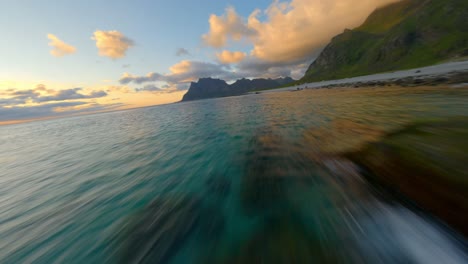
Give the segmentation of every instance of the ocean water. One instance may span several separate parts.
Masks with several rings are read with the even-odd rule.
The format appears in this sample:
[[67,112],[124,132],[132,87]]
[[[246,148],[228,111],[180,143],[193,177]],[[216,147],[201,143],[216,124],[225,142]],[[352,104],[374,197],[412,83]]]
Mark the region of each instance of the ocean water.
[[338,263],[467,263],[466,241],[423,212],[415,212],[395,202],[391,203],[379,197],[359,174],[359,168],[342,157],[340,153],[355,149],[387,132],[397,129],[416,120],[468,115],[468,90],[445,88],[380,89],[344,89],[273,93],[214,99],[123,111],[4,126],[0,127],[0,263]]

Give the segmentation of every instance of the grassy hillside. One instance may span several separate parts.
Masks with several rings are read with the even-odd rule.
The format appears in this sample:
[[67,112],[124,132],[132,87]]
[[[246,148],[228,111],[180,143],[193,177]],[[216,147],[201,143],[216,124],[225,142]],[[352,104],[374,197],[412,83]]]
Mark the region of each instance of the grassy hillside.
[[314,63],[311,64],[301,82],[316,81],[350,77],[430,65],[439,62],[459,57],[468,56],[468,0],[405,0],[380,8],[373,12],[361,26],[353,30],[348,30],[332,39],[331,43],[327,46]]

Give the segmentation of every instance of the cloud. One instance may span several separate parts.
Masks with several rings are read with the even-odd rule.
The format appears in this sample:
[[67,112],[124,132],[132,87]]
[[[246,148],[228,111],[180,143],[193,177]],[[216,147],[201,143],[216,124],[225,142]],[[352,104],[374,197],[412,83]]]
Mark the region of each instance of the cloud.
[[164,90],[160,88],[159,88],[154,85],[146,85],[142,88],[137,88],[136,91],[139,92],[145,91],[154,92],[160,92]]
[[329,42],[332,37],[340,33],[346,28],[353,28],[361,24],[374,9],[378,7],[397,0],[362,0],[358,1],[340,0],[294,0],[287,2],[275,0],[265,11],[256,10],[251,13],[247,20],[241,18],[233,8],[228,8],[223,16],[211,15],[209,20],[210,31],[202,37],[206,44],[216,48],[222,47],[228,44],[228,39],[236,40],[247,39],[253,46],[251,55],[259,59],[273,63],[282,63],[297,62],[301,63],[315,55]]
[[144,76],[136,76],[125,72],[119,81],[122,84],[134,83],[139,84],[150,82],[166,82],[170,84],[190,83],[204,77],[222,78],[228,80],[232,80],[236,74],[223,65],[205,62],[184,60],[170,67],[170,74],[163,74],[151,72]]
[[137,84],[141,84],[147,82],[152,82],[157,81],[163,78],[163,75],[156,73],[149,73],[145,76],[135,76],[131,74],[127,73],[124,73],[122,77],[120,78],[119,82],[122,84],[128,84],[132,82],[136,83]]
[[64,102],[22,107],[18,106],[5,108],[6,107],[0,107],[0,122],[6,122],[16,120],[29,120],[41,118],[64,116],[69,115],[87,113],[103,111],[116,109],[124,105],[120,103],[105,105],[94,103],[76,101],[78,102]]
[[[251,56],[247,56],[244,60],[240,62],[234,68],[228,65],[204,62],[196,61],[190,61],[184,60],[170,67],[170,74],[164,74],[152,72],[142,76],[133,75],[128,73],[123,74],[119,81],[122,85],[133,84],[139,84],[155,82],[164,82],[171,86],[173,90],[183,90],[188,89],[188,85],[192,82],[197,81],[198,79],[207,77],[218,78],[228,81],[233,81],[242,78],[271,78],[286,77],[290,76],[297,79],[302,77],[308,66],[306,63],[299,64],[295,62],[293,63],[272,64],[269,62],[263,61]],[[162,86],[162,90],[167,91],[165,86]],[[148,89],[139,88],[138,90],[143,91]]]
[[0,106],[10,106],[22,105],[28,103],[42,103],[56,101],[76,100],[81,99],[92,99],[99,98],[107,96],[107,93],[104,91],[93,91],[89,94],[80,93],[82,90],[82,88],[74,88],[62,90],[58,90],[48,89],[45,85],[40,84],[33,89],[25,90],[11,90],[7,93],[4,94],[5,98],[0,99]]
[[96,45],[99,51],[99,55],[112,58],[112,59],[116,59],[121,58],[125,56],[127,51],[130,47],[134,46],[134,41],[126,37],[120,32],[115,30],[111,31],[106,31],[98,30],[94,32],[92,39],[96,41]]
[[94,91],[90,94],[86,95],[78,92],[82,90],[82,88],[71,88],[73,89],[69,89],[57,91],[57,93],[53,95],[49,96],[45,96],[31,97],[32,101],[40,103],[40,102],[59,101],[71,100],[82,99],[90,99],[99,98],[107,96],[107,93],[104,91]]
[[52,34],[47,34],[47,37],[50,41],[48,45],[52,47],[52,49],[50,52],[51,55],[57,57],[61,57],[67,55],[72,54],[76,52],[76,48],[64,42],[54,35]]
[[304,74],[308,67],[311,62],[300,62],[296,61],[290,62],[278,62],[274,63],[267,61],[262,60],[257,58],[253,56],[247,56],[245,59],[236,65],[237,71],[237,75],[248,78],[266,78],[291,77],[295,79],[299,79],[304,76]]
[[191,61],[185,60],[173,65],[170,69],[171,73],[164,76],[163,81],[170,83],[186,83],[195,81],[201,78],[208,77],[227,78],[227,79],[231,78],[232,74],[228,69],[221,65],[213,63],[197,61]]
[[130,93],[133,91],[127,86],[108,86],[106,90],[109,93],[115,92],[126,93]]
[[190,83],[180,83],[176,84],[164,85],[163,88],[167,91],[173,91],[173,92],[177,91],[181,91],[188,90],[190,85]]
[[135,89],[136,92],[142,92],[161,93],[171,93],[179,91],[187,90],[189,88],[189,84],[187,83],[182,83],[180,84],[168,84],[164,85],[160,88],[155,85],[152,84],[148,85],[143,86],[145,87]]
[[86,104],[86,102],[60,102],[62,103],[49,104],[27,107],[10,107],[8,108],[0,107],[0,122],[12,120],[30,119],[48,116],[55,115],[54,109],[60,107],[66,107],[82,105]]
[[238,51],[233,52],[226,50],[223,51],[219,53],[216,53],[216,55],[219,61],[224,64],[228,64],[237,63],[241,61],[246,57],[246,53]]
[[202,38],[207,45],[218,48],[225,46],[227,43],[229,38],[236,40],[240,40],[244,37],[248,37],[256,35],[256,31],[248,26],[242,18],[238,15],[233,7],[229,7],[225,10],[226,14],[219,16],[212,14],[209,19],[210,29],[209,33],[202,36]]
[[38,84],[34,90],[35,91],[39,91],[44,92],[50,94],[54,93],[56,91],[52,89],[48,89],[44,84]]
[[178,48],[176,52],[176,56],[180,56],[178,57],[183,56],[190,55],[190,53],[187,49],[183,48]]
[[25,102],[23,99],[13,98],[0,98],[0,107],[7,106],[22,104],[26,103]]

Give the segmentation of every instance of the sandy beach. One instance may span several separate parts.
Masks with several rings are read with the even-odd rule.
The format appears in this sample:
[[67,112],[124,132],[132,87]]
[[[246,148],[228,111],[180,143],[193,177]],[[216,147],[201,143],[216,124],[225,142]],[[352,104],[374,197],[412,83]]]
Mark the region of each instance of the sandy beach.
[[369,75],[343,79],[317,82],[303,84],[290,87],[261,91],[264,93],[286,91],[301,89],[308,89],[328,87],[360,86],[361,85],[366,86],[367,84],[379,86],[390,85],[394,84],[403,86],[410,85],[424,85],[447,84],[451,84],[458,87],[468,86],[468,82],[467,78],[468,74],[468,60],[465,61],[453,62],[406,70]]

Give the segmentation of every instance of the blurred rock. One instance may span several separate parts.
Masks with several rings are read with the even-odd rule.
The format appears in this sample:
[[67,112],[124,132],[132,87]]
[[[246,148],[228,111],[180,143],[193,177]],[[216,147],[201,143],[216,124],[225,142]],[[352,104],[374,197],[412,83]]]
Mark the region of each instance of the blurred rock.
[[266,133],[260,133],[251,140],[251,144],[250,151],[247,155],[246,171],[242,179],[241,186],[241,198],[242,204],[248,214],[257,214],[264,211],[279,210],[285,207],[281,205],[288,205],[287,191],[290,186],[297,183],[308,184],[311,180],[312,164],[310,160],[305,157],[302,152],[295,150],[293,146],[284,141],[280,136],[268,132]]
[[391,191],[403,194],[427,210],[467,236],[468,232],[468,170],[468,158],[466,150],[468,149],[468,117],[460,117],[442,121],[428,121],[414,124],[398,131],[387,135],[383,140],[368,145],[360,150],[347,155],[351,159],[370,171],[372,179],[386,187]]
[[169,263],[172,257],[184,246],[191,235],[198,231],[206,241],[204,242],[212,242],[216,236],[222,233],[224,226],[224,219],[221,213],[214,208],[204,205],[200,199],[183,196],[179,197],[173,196],[169,197],[160,197],[155,200],[141,212],[130,219],[126,224],[125,230],[122,237],[122,245],[119,251],[120,255],[119,260],[123,263]]
[[356,122],[352,120],[344,119],[338,119],[331,122],[330,126],[307,130],[304,134],[304,143],[309,145],[318,152],[319,155],[318,159],[323,159],[323,155],[334,155],[345,152],[349,152],[360,148],[366,143],[378,140],[384,133],[382,130],[372,126]]
[[237,255],[229,256],[224,260],[217,262],[218,263],[289,263],[337,263],[341,253],[330,251],[333,247],[325,241],[321,240],[309,233],[305,227],[301,223],[290,218],[286,215],[272,218],[247,241],[241,247]]
[[219,198],[224,198],[229,194],[231,186],[231,181],[224,176],[222,175],[213,175],[208,179],[206,183],[207,185],[207,192],[215,195]]

